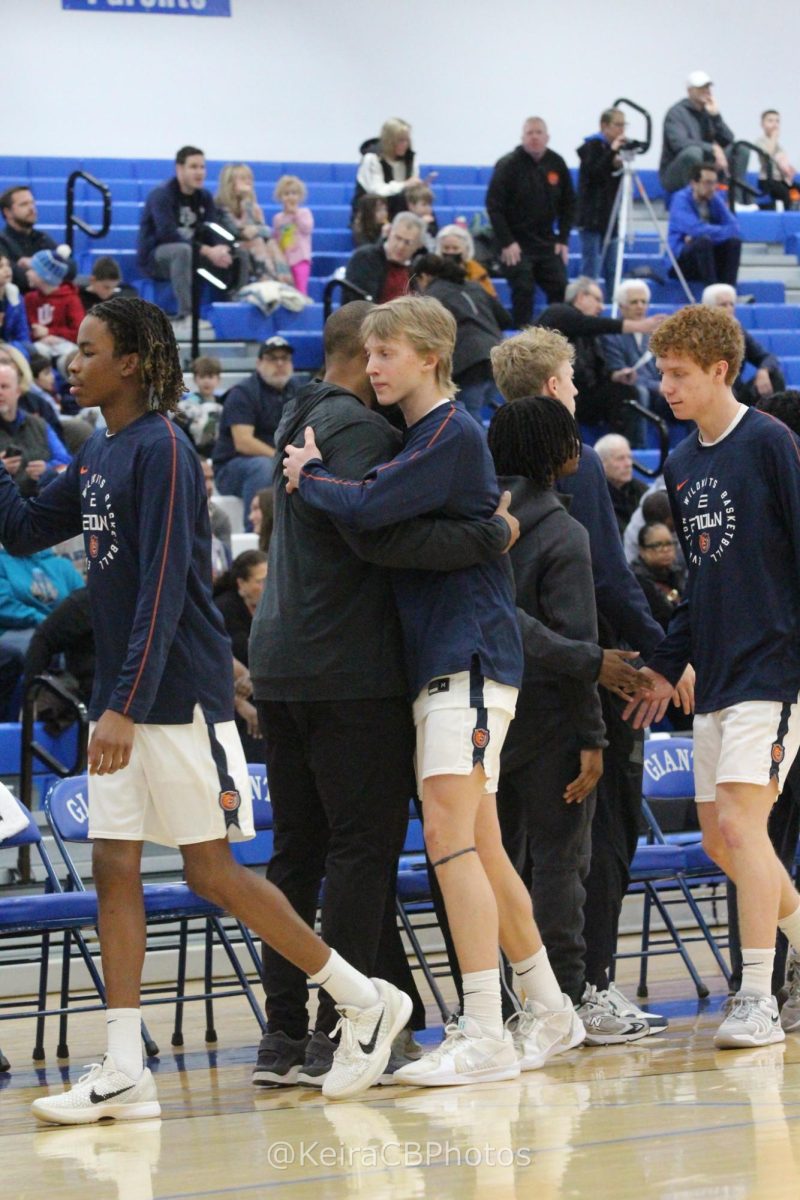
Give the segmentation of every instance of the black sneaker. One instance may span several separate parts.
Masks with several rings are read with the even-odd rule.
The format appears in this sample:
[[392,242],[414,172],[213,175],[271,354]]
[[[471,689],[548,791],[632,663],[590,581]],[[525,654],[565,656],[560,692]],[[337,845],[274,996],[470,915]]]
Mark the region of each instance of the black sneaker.
[[311,1036],[306,1048],[304,1061],[297,1075],[297,1083],[309,1086],[321,1088],[332,1066],[334,1053],[337,1047],[336,1043],[322,1031],[315,1031]]
[[310,1039],[308,1034],[299,1040],[290,1039],[282,1030],[274,1033],[265,1033],[259,1045],[257,1062],[252,1075],[252,1084],[260,1086],[292,1086],[296,1084],[299,1072],[305,1061],[306,1050]]

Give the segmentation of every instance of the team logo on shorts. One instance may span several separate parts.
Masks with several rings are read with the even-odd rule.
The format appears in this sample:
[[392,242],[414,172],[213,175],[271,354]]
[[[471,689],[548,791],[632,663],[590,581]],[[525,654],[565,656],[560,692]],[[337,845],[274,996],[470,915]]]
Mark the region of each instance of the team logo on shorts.
[[474,747],[479,750],[484,750],[490,741],[490,734],[488,729],[482,728],[477,728],[473,730],[472,739]]
[[778,742],[774,742],[771,751],[771,756],[774,763],[778,764],[782,762],[785,755],[785,751],[783,745]]
[[708,553],[711,545],[711,539],[708,533],[702,533],[699,537],[698,542],[700,551],[704,554]]
[[99,547],[99,538],[94,534],[92,534],[89,539],[89,553],[91,558],[97,558]]
[[239,809],[241,802],[239,791],[231,788],[231,790],[220,791],[219,800],[220,807],[227,813],[231,813],[235,812]]

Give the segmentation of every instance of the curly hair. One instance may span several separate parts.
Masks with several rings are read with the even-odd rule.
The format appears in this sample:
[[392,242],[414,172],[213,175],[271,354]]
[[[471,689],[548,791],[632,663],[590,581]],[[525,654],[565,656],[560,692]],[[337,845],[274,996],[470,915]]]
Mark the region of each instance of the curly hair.
[[700,305],[694,305],[683,308],[671,316],[650,336],[650,349],[656,357],[674,355],[687,358],[707,372],[716,362],[725,361],[728,365],[725,381],[729,387],[738,376],[744,356],[744,336],[738,321],[724,310]]
[[495,412],[488,430],[488,443],[498,475],[520,475],[530,480],[539,492],[551,487],[567,461],[581,454],[582,447],[578,427],[569,410],[559,401],[549,397],[528,396],[518,398],[512,403],[504,405]]
[[179,354],[172,326],[164,312],[154,304],[132,297],[116,297],[93,306],[90,317],[102,321],[108,328],[114,344],[115,356],[133,353],[138,355],[140,376],[150,409],[164,413],[174,410],[185,390]]

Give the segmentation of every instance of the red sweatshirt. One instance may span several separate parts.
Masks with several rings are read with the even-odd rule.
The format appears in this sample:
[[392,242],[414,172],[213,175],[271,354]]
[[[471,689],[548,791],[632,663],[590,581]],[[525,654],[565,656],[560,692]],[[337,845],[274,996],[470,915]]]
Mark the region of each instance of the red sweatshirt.
[[64,282],[53,291],[46,295],[37,289],[33,289],[26,293],[24,297],[28,320],[31,327],[35,324],[46,326],[49,334],[63,338],[76,343],[80,324],[86,314],[76,288],[72,283]]

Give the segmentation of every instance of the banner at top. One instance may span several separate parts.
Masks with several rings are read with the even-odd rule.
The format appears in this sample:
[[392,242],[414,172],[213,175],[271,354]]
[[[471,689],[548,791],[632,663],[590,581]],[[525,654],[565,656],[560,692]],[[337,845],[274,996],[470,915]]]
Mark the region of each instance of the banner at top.
[[181,15],[203,17],[231,17],[231,0],[62,0],[62,9],[76,11],[117,12],[127,12],[168,15]]

